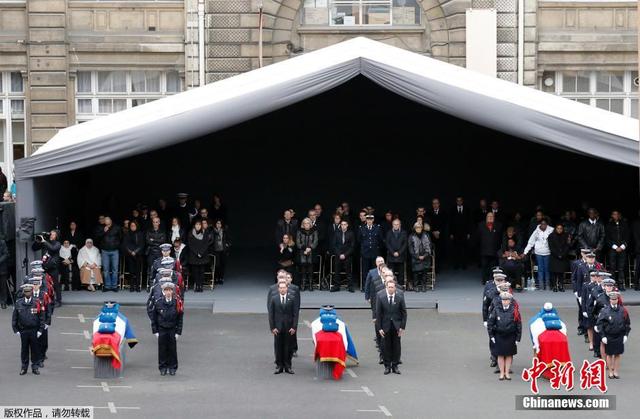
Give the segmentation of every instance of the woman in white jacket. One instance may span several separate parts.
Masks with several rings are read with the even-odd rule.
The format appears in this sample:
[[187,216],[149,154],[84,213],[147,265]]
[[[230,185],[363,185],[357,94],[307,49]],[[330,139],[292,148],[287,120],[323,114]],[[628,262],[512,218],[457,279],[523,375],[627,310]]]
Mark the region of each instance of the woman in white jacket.
[[549,227],[547,221],[543,219],[531,235],[524,251],[525,256],[533,248],[536,259],[536,263],[538,267],[537,282],[538,287],[542,286],[542,290],[546,290],[547,284],[550,279],[549,261],[551,252],[549,247],[548,240],[549,235],[553,232],[553,229]]

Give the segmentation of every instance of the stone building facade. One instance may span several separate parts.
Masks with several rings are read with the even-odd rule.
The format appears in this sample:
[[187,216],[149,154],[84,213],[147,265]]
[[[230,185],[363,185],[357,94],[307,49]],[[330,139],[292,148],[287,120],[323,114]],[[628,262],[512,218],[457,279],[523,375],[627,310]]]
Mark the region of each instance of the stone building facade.
[[[357,36],[364,36],[461,66],[466,66],[466,10],[471,9],[495,9],[497,30],[496,64],[498,77],[616,112],[638,117],[638,7],[635,1],[590,0],[243,0],[0,0],[0,163],[10,175],[13,160],[28,155],[49,139],[61,128],[134,106],[205,83],[210,83],[247,71],[276,62]],[[520,33],[523,38],[522,57],[518,57]],[[259,15],[260,7],[263,15],[261,32]]]

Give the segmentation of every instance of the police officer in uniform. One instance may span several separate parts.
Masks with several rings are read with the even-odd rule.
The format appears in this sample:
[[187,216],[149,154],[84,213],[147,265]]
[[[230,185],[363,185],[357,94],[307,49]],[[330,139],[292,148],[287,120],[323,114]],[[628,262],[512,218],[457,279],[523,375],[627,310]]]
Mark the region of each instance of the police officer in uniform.
[[622,304],[619,291],[612,291],[608,294],[609,300],[609,304],[603,308],[598,317],[597,324],[597,328],[601,336],[601,340],[605,348],[606,361],[609,372],[608,377],[611,379],[620,379],[618,372],[620,364],[621,356],[624,352],[624,346],[628,340],[628,336],[631,330],[629,314],[627,310]]
[[592,251],[585,254],[585,259],[584,263],[577,263],[574,271],[572,274],[572,281],[573,291],[578,303],[578,319],[579,329],[578,334],[580,335],[585,334],[585,342],[589,341],[586,333],[586,329],[584,326],[584,318],[582,314],[582,295],[583,293],[582,286],[590,282],[590,272],[593,270],[597,270],[601,269],[601,265],[595,262],[596,254]]
[[148,298],[147,303],[147,313],[151,321],[153,315],[154,307],[156,301],[160,299],[163,295],[162,289],[162,285],[167,282],[172,282],[172,277],[173,271],[169,269],[165,269],[161,268],[159,272],[159,277],[157,282],[151,287]]
[[598,295],[593,305],[592,315],[596,320],[593,329],[594,336],[593,343],[594,357],[598,358],[602,358],[602,354],[605,347],[601,340],[602,336],[602,329],[597,327],[597,322],[602,311],[605,308],[610,304],[610,295],[615,289],[616,282],[611,278],[602,279],[602,284],[603,292]]
[[177,372],[178,364],[176,342],[182,333],[183,321],[183,311],[182,302],[174,296],[175,286],[174,282],[169,281],[165,281],[161,284],[162,296],[155,301],[151,321],[152,332],[158,340],[158,354],[160,374],[164,376],[168,372],[172,377]]
[[157,258],[153,260],[153,263],[151,268],[151,278],[155,280],[159,269],[161,268],[162,261],[167,258],[171,258],[173,260],[171,257],[171,253],[173,246],[168,243],[164,243],[159,246],[161,254]]
[[34,375],[39,375],[39,363],[41,358],[38,338],[43,334],[45,322],[44,317],[44,310],[39,301],[33,298],[33,284],[27,283],[21,286],[22,291],[24,296],[15,302],[12,318],[12,326],[13,332],[21,338],[21,366],[20,375],[26,375],[30,359],[32,364],[32,371]]
[[38,364],[39,368],[44,368],[44,362],[47,358],[46,354],[48,349],[48,329],[51,325],[52,314],[54,305],[53,301],[48,294],[42,291],[43,276],[38,276],[35,274],[29,279],[29,283],[33,285],[33,298],[40,302],[40,304],[44,313],[44,329],[41,335],[38,339],[38,342],[40,346],[40,360]]
[[366,221],[365,224],[360,226],[358,234],[361,252],[362,268],[361,276],[363,284],[366,280],[366,276],[369,271],[370,270],[376,267],[376,259],[380,254],[380,249],[383,243],[382,230],[378,224],[374,224],[375,217],[372,213],[365,216]]
[[[482,310],[483,324],[485,328],[487,328],[491,305],[495,297],[500,295],[499,294],[498,286],[506,281],[507,276],[503,272],[501,268],[497,267],[493,269],[493,281],[488,281],[485,285],[483,291]],[[490,361],[490,367],[497,367],[497,360],[493,350],[493,342],[489,339]]]

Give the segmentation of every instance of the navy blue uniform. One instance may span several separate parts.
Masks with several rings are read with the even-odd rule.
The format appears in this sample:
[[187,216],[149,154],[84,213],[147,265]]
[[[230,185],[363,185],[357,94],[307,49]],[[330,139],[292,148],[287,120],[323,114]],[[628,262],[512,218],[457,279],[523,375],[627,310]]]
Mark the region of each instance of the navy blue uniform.
[[367,224],[359,226],[358,239],[360,246],[360,250],[362,261],[362,269],[361,274],[363,283],[365,282],[367,273],[372,269],[375,268],[375,260],[381,253],[381,248],[383,243],[382,230],[378,224],[373,224],[370,228]]

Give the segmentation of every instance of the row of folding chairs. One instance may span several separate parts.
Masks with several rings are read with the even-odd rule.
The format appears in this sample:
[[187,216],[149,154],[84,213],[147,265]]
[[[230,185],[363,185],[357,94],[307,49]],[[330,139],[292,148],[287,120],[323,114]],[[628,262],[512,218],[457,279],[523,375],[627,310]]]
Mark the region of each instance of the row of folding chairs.
[[[330,289],[333,287],[333,280],[338,274],[335,270],[335,255],[331,255],[329,262],[329,271],[325,281],[324,288],[321,283],[321,288]],[[436,275],[435,268],[435,255],[430,255],[431,263],[430,268],[426,274],[426,279],[427,287],[432,290],[435,288]],[[405,285],[409,279],[408,274],[409,274],[407,266],[409,262],[404,262],[404,271]],[[359,278],[360,289],[363,289],[362,276],[360,273]],[[362,259],[359,260],[360,268],[360,272],[362,272]],[[339,274],[344,274],[346,273],[343,269]],[[400,272],[394,272],[394,275],[398,276]]]
[[[118,274],[119,282],[118,287],[121,289],[129,289],[131,286],[130,279],[131,281],[131,272],[128,270],[125,257],[121,257],[119,267],[119,276]],[[204,281],[203,286],[210,288],[212,291],[215,287],[215,272],[217,260],[216,255],[210,253],[212,263],[206,267],[204,275]],[[183,279],[186,287],[189,288],[189,280],[188,269],[183,276]],[[146,285],[146,278],[142,278],[142,285],[143,289]],[[142,277],[142,270],[137,274],[138,278]]]
[[[634,280],[635,276],[635,257],[632,255],[628,255],[627,260],[626,275],[628,279],[629,285],[631,287],[634,285],[632,281]],[[530,263],[532,276],[535,278],[537,277],[538,267],[536,263],[535,255],[531,254],[530,257]],[[568,272],[564,272],[563,279],[564,285],[571,285],[571,271],[566,271]],[[576,260],[577,256],[573,253],[569,255],[570,263]],[[602,262],[606,270],[607,264],[607,257],[603,262]]]

